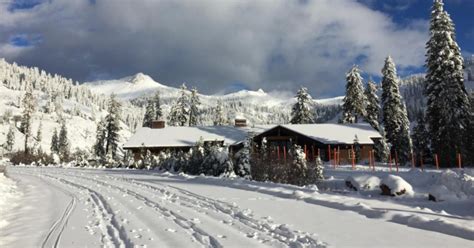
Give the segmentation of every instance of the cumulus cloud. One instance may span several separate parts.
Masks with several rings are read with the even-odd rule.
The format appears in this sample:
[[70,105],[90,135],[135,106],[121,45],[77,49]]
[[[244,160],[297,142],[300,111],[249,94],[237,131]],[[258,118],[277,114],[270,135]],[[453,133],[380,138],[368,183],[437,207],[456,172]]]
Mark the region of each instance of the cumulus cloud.
[[293,90],[303,85],[309,87],[315,96],[341,94],[343,90],[345,74],[355,62],[369,74],[379,74],[385,56],[391,54],[401,68],[417,67],[424,64],[424,44],[427,39],[426,25],[418,23],[400,26],[393,22],[390,17],[354,0],[307,0],[303,1],[269,0],[252,1],[248,0],[179,0],[118,0],[75,1],[65,0],[53,0],[44,2],[31,8],[12,11],[2,5],[0,12],[0,44],[19,33],[39,35],[42,41],[26,51],[13,56],[0,51],[0,55],[30,65],[35,65],[82,81],[102,77],[121,77],[141,71],[166,84],[177,85],[183,82],[197,86],[202,91],[210,93],[222,90],[237,82],[242,83],[253,89],[262,88],[266,90],[277,89]]

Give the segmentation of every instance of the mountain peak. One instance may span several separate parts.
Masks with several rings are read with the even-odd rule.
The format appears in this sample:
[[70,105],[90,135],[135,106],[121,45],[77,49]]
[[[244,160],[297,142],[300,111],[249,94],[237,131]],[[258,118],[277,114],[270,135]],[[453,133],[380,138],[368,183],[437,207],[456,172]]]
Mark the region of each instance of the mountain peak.
[[129,82],[133,84],[138,84],[145,81],[154,81],[151,77],[141,72],[140,72],[136,74],[132,76],[131,75]]

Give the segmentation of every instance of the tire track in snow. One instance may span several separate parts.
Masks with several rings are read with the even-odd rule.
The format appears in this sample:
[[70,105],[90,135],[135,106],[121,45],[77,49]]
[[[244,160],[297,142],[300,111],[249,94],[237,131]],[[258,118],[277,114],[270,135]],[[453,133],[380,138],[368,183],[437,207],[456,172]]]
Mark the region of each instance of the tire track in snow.
[[[120,226],[115,218],[111,208],[101,194],[89,188],[70,181],[63,178],[46,175],[44,175],[50,178],[58,181],[78,189],[87,191],[91,200],[91,202],[94,206],[94,210],[99,220],[102,233],[102,243],[104,246],[123,247],[133,247],[133,243],[127,236],[126,232],[123,227]],[[61,175],[60,173],[55,175]]]

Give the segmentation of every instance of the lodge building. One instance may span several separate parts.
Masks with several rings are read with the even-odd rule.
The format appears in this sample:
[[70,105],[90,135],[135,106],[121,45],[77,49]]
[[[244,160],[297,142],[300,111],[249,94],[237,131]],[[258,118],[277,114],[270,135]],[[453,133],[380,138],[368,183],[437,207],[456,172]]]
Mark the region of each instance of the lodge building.
[[374,150],[374,142],[382,138],[379,133],[367,124],[301,124],[248,126],[245,120],[237,119],[234,126],[205,126],[183,127],[166,127],[164,121],[154,121],[151,128],[145,127],[139,129],[122,148],[132,151],[137,160],[144,149],[156,154],[164,150],[176,150],[189,151],[201,139],[206,143],[218,143],[229,148],[231,153],[238,152],[246,138],[253,137],[254,144],[261,144],[264,139],[269,147],[288,151],[292,144],[298,144],[304,149],[310,161],[319,154],[322,160],[327,161],[334,159],[333,153],[337,152],[339,161],[343,163],[350,163],[352,156],[352,149],[357,145],[360,149],[360,160],[368,160],[370,151]]

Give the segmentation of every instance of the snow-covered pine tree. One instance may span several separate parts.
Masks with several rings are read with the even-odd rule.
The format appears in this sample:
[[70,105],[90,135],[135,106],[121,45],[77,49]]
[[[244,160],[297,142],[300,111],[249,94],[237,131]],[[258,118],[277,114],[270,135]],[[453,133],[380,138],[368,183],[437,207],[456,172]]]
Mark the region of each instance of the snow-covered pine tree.
[[366,98],[364,94],[363,84],[361,74],[360,76],[360,71],[357,66],[353,66],[351,70],[347,73],[346,78],[346,94],[343,100],[343,123],[357,123],[359,119],[365,116],[365,112]]
[[36,139],[35,144],[36,142],[35,146],[37,154],[42,154],[43,151],[42,150],[41,144],[42,140],[42,128],[43,130],[42,120],[40,120],[40,121],[37,132],[35,139]]
[[251,177],[251,168],[250,139],[246,139],[243,144],[243,148],[238,152],[237,156],[237,161],[234,169],[236,175],[245,178],[250,179]]
[[303,87],[297,91],[296,98],[297,102],[293,105],[291,113],[291,118],[290,122],[293,124],[307,124],[314,123],[314,114],[312,110],[312,99],[308,92],[307,88]]
[[33,93],[33,88],[29,85],[26,90],[26,92],[22,100],[23,111],[21,121],[20,130],[24,135],[25,136],[24,143],[24,150],[25,154],[29,154],[29,141],[31,137],[32,127],[32,118],[35,111],[35,105],[36,107],[35,99]]
[[93,151],[95,156],[102,161],[105,160],[105,153],[106,155],[105,148],[105,142],[107,133],[106,132],[106,124],[104,119],[102,119],[98,122],[96,130],[96,141],[93,147]]
[[52,154],[58,154],[59,152],[59,140],[57,130],[58,129],[54,129],[53,134],[51,139],[51,143],[50,148]]
[[469,125],[470,105],[464,82],[464,63],[459,46],[456,41],[455,28],[452,20],[449,15],[444,9],[444,4],[442,0],[435,0],[432,8],[430,26],[430,38],[427,43],[426,64],[427,69],[425,91],[427,99],[426,120],[428,124],[431,139],[431,143],[433,150],[438,156],[442,166],[452,166],[456,164],[456,156],[458,152],[462,152],[466,154],[473,152],[465,149],[470,145],[464,142],[470,142],[465,139]]
[[371,80],[373,79],[369,79],[369,81],[365,90],[364,94],[366,98],[366,107],[365,111],[366,113],[365,117],[365,121],[369,123],[371,127],[378,131],[380,131],[379,121],[380,105],[379,99],[377,95],[377,89],[375,83]]
[[306,158],[306,156],[301,146],[294,144],[291,150],[290,151],[292,159],[293,159],[288,172],[288,183],[296,185],[304,185],[307,183],[308,179],[308,168]]
[[10,152],[14,149],[13,148],[15,141],[15,136],[14,129],[13,125],[10,125],[7,135],[7,139],[6,142],[4,146],[7,151]]
[[430,147],[430,140],[429,133],[426,126],[424,115],[420,113],[417,118],[417,125],[414,127],[412,135],[413,145],[413,151],[416,157],[417,163],[422,157],[425,162],[433,160],[432,159],[432,155]]
[[206,175],[217,176],[232,176],[234,172],[233,163],[229,156],[227,147],[223,147],[216,143],[210,146],[209,146],[203,161],[203,167]]
[[205,172],[204,171],[202,167],[204,156],[205,155],[204,142],[201,136],[200,138],[196,143],[194,147],[190,150],[189,161],[185,169],[184,168],[184,172],[193,175],[198,175]]
[[157,90],[155,93],[153,100],[155,105],[154,107],[155,109],[155,120],[161,120],[163,116],[162,108],[161,107],[160,92]]
[[142,126],[151,128],[152,124],[152,123],[155,119],[156,114],[155,103],[150,99],[148,99],[143,120],[143,122]]
[[62,161],[68,160],[70,155],[70,146],[67,134],[66,120],[63,120],[61,126],[58,139],[58,143],[59,151],[58,153]]
[[117,159],[118,143],[120,137],[119,133],[121,129],[120,124],[121,104],[116,99],[115,95],[113,93],[110,97],[108,105],[108,113],[105,118],[105,128],[106,132],[105,145],[105,154],[110,154],[111,158],[115,160]]
[[400,94],[399,85],[395,64],[390,56],[385,59],[385,64],[382,70],[383,77],[382,80],[382,87],[383,91],[382,96],[383,116],[384,128],[388,142],[391,144],[391,151],[394,155],[398,156],[400,164],[404,164],[408,162],[410,158],[410,154],[412,150],[412,144],[410,135],[409,122],[404,101]]
[[195,88],[194,87],[191,91],[191,95],[189,103],[189,126],[196,126],[200,124],[201,123],[200,116],[201,113],[199,109],[200,104],[201,104],[197,89]]
[[215,114],[214,121],[214,125],[217,126],[223,126],[227,124],[227,120],[223,107],[222,108],[223,103],[220,99],[217,103],[217,105],[214,109],[214,116]]
[[171,108],[168,118],[169,118],[169,125],[172,126],[184,126],[188,123],[189,107],[189,99],[187,91],[188,91],[187,88],[184,83],[181,87],[180,91],[180,95],[176,101]]
[[374,148],[375,152],[374,154],[375,160],[380,162],[384,162],[388,161],[389,157],[390,149],[387,143],[386,136],[383,128],[382,127],[380,133],[382,137],[381,139],[374,140]]
[[323,163],[320,157],[321,156],[317,156],[311,169],[310,174],[310,182],[308,183],[313,183],[318,182],[324,180],[324,170]]

